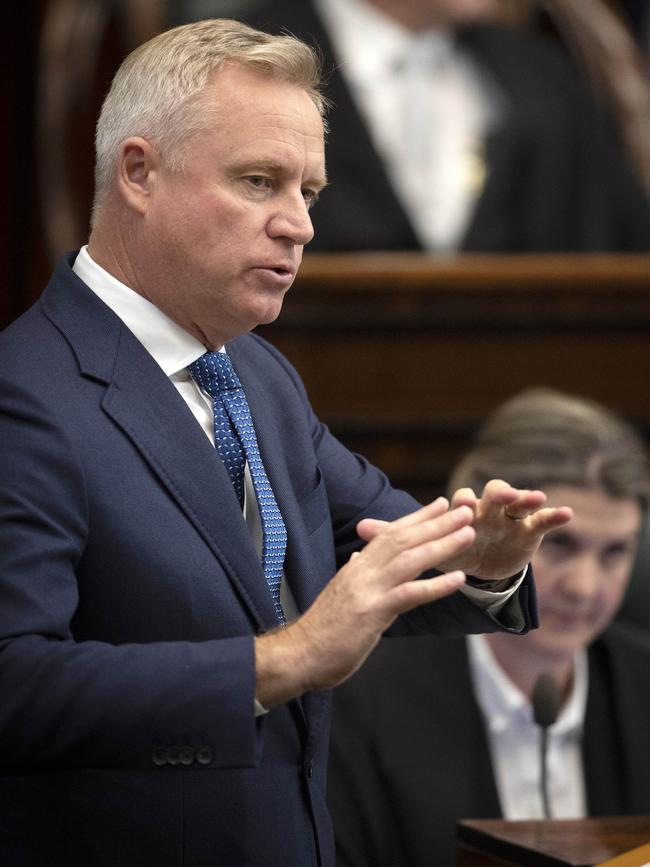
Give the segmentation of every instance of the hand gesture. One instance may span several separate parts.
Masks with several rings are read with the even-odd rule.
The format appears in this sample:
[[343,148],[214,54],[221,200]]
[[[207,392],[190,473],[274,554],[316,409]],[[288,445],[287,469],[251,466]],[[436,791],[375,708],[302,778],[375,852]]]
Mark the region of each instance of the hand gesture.
[[544,506],[547,497],[541,490],[518,490],[502,480],[493,480],[487,483],[480,498],[469,488],[458,489],[451,498],[451,508],[466,506],[473,510],[474,517],[473,526],[476,532],[474,544],[470,547],[442,563],[440,569],[461,569],[473,577],[491,581],[505,579],[520,573],[531,560],[545,533],[570,521],[573,512],[569,507],[549,508]]
[[460,556],[462,551],[474,542],[474,511],[463,504],[450,510],[448,500],[440,498],[433,503],[392,522],[364,519],[358,525],[359,535],[372,534],[372,540],[340,569],[306,612],[287,627],[256,638],[256,697],[267,707],[310,690],[330,688],[343,681],[360,666],[384,632],[397,616],[417,606],[436,601],[456,591],[465,581],[465,574],[458,570],[428,579],[420,579],[421,573]]

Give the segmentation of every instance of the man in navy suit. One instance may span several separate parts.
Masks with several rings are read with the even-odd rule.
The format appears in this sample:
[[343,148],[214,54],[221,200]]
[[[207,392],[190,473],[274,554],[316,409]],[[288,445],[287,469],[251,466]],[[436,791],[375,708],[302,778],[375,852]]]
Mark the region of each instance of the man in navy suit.
[[[504,629],[521,633],[536,625],[534,589],[525,567],[545,531],[570,519],[569,508],[544,508],[545,495],[492,480],[479,498],[466,489],[422,508],[359,456],[349,453],[314,416],[297,374],[280,354],[249,330],[276,318],[313,232],[308,210],[325,183],[322,106],[314,54],[295,38],[271,37],[230,21],[204,21],[161,34],[128,57],[116,76],[98,122],[96,193],[89,245],[61,260],[39,303],[3,333],[0,343],[0,800],[0,861],[8,867],[127,865],[332,865],[334,844],[324,799],[330,689],[357,669],[385,631],[431,631],[444,635]],[[246,471],[235,481],[221,456],[228,419],[194,376],[203,363],[231,364],[230,385],[240,402],[229,418],[250,412],[252,423],[228,442],[246,448]],[[279,591],[265,573],[272,556],[280,561]]]

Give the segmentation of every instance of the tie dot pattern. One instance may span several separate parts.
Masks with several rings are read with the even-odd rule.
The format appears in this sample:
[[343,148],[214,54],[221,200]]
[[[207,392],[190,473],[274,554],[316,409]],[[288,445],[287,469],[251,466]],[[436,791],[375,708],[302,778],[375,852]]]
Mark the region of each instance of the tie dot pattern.
[[228,473],[241,507],[244,501],[244,471],[246,460],[248,462],[259,509],[263,533],[262,565],[279,621],[286,622],[280,599],[280,588],[287,541],[286,529],[262,462],[248,402],[240,381],[227,354],[220,352],[207,352],[189,366],[189,371],[196,382],[213,400],[215,445]]

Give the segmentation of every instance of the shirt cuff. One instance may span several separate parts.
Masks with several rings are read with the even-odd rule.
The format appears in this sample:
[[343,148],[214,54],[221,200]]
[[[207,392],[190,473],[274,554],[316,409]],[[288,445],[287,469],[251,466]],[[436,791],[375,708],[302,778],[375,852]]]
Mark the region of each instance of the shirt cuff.
[[255,717],[263,716],[269,712],[269,709],[265,708],[255,697],[254,702],[254,713]]
[[492,617],[496,618],[508,602],[518,591],[525,577],[529,567],[527,565],[514,581],[512,585],[505,590],[499,592],[481,589],[480,587],[465,584],[459,590],[476,605]]

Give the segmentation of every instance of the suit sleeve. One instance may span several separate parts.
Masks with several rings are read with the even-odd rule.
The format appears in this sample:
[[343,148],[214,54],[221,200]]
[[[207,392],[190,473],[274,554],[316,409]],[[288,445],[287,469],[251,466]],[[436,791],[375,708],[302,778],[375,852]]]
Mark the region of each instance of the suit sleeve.
[[206,766],[254,766],[258,761],[264,722],[253,718],[254,662],[252,635],[222,640],[111,644],[93,640],[75,641],[72,628],[79,599],[77,568],[90,532],[85,479],[72,444],[53,413],[26,390],[8,381],[0,383],[0,697],[0,767],[5,770],[66,766],[151,768],[157,750],[180,743],[201,752]]

